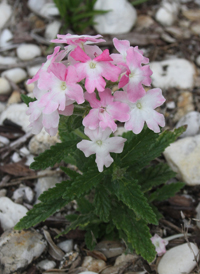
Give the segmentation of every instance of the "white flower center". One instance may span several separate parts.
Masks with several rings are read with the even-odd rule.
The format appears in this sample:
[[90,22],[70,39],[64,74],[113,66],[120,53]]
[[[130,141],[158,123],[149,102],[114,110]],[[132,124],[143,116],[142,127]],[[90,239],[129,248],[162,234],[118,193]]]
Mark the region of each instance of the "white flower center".
[[142,104],[139,102],[138,101],[136,105],[138,109],[142,109]]
[[95,69],[96,67],[96,63],[92,62],[90,62],[89,65],[91,69]]
[[135,74],[135,72],[134,74],[133,72],[129,74],[129,78],[133,78]]
[[97,145],[101,146],[103,142],[101,141],[103,140],[97,140],[96,143]]
[[62,84],[60,86],[62,90],[65,90],[67,87],[65,82],[64,81],[60,83]]

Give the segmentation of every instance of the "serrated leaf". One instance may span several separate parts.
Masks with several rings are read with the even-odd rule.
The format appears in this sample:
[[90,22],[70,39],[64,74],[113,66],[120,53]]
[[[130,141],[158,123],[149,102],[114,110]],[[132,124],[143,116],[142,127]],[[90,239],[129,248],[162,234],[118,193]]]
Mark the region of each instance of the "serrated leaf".
[[107,189],[102,185],[98,185],[98,186],[95,190],[95,194],[94,203],[95,211],[94,211],[97,216],[99,216],[100,220],[104,222],[108,222],[109,218],[109,216],[111,208],[111,198]]
[[32,98],[24,94],[21,94],[21,98],[26,105],[29,106],[29,103],[32,102],[36,101],[37,99],[36,98]]
[[94,209],[93,203],[92,205],[86,198],[82,197],[77,200],[78,208],[77,210],[80,211],[81,214],[87,214],[93,211]]
[[38,156],[33,159],[35,160],[30,166],[30,168],[33,169],[37,170],[40,169],[44,170],[45,169],[48,167],[52,167],[57,163],[61,162],[63,159],[65,157],[63,156],[68,154],[70,150],[71,150],[76,147],[76,141],[70,141],[68,142],[58,143],[50,148],[50,149],[42,153]]
[[172,171],[168,165],[167,164],[159,163],[159,164],[151,166],[143,170],[138,174],[134,177],[140,182],[141,188],[143,192],[147,192],[147,191],[151,190],[151,188],[165,183],[170,179],[174,177],[175,177],[176,173]]
[[131,245],[135,250],[137,254],[141,254],[141,256],[145,259],[150,262],[154,259],[156,255],[155,248],[150,239],[152,237],[149,231],[148,225],[147,225],[145,221],[141,220],[138,221],[134,215],[134,214],[130,209],[118,206],[118,207],[113,210],[113,221],[119,231],[120,235],[123,236],[120,232],[121,231],[126,235],[128,243],[132,244]]
[[65,200],[60,197],[61,198],[55,199],[52,203],[52,200],[46,203],[41,202],[41,203],[34,205],[34,207],[29,211],[28,211],[26,216],[25,216],[16,224],[15,229],[19,230],[23,229],[27,229],[41,222],[46,220],[47,218],[53,214],[58,210],[66,205],[66,204],[70,202],[67,200]]
[[118,198],[121,201],[131,209],[134,211],[137,217],[145,220],[146,222],[154,224],[158,224],[157,219],[155,215],[146,198],[141,190],[141,188],[138,183],[138,182],[132,179],[132,180],[126,176],[123,177],[113,181],[112,184],[113,189],[115,194]]
[[64,171],[66,175],[67,174],[71,179],[74,179],[78,176],[80,176],[80,174],[76,172],[76,171],[66,167],[60,167],[60,169]]
[[178,183],[172,183],[168,185],[164,185],[164,186],[160,188],[155,191],[150,195],[149,200],[150,202],[155,201],[162,201],[167,199],[175,195],[179,190],[185,186],[185,184],[181,182],[176,182]]
[[98,237],[99,230],[99,226],[97,225],[94,225],[90,226],[86,228],[87,230],[85,234],[85,243],[88,249],[93,250],[96,244],[97,244],[97,240],[96,240]]

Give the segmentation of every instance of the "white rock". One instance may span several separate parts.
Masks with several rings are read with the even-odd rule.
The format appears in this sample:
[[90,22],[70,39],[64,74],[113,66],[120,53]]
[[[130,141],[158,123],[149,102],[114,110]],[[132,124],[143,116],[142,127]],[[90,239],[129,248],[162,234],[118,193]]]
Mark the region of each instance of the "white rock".
[[18,223],[21,218],[25,216],[28,210],[23,206],[21,205],[19,205],[13,202],[8,198],[6,197],[1,197],[0,200],[0,218],[2,229],[5,230],[13,227]]
[[[47,177],[45,177],[39,178],[35,186],[36,196],[36,202],[34,203],[38,203],[39,202],[38,198],[42,193],[50,188],[54,187],[56,183],[57,184],[60,183],[62,181],[60,177],[54,176],[49,177],[51,176]],[[39,172],[39,174],[44,174],[45,172],[46,171],[43,171]]]
[[200,113],[195,111],[192,111],[187,114],[180,119],[176,126],[176,128],[180,127],[184,125],[187,125],[187,129],[186,130],[180,137],[185,137],[194,136],[200,133]]
[[54,145],[58,142],[60,142],[58,136],[50,136],[43,128],[42,131],[38,134],[32,137],[29,143],[29,144],[28,148],[31,153],[34,154],[38,155],[39,154],[50,148],[50,146]]
[[6,81],[8,80],[2,77],[0,77],[0,94],[5,94],[3,95],[10,94],[11,90],[11,87],[8,81]]
[[153,73],[151,77],[153,86],[161,88],[166,89],[173,87],[181,89],[192,89],[194,84],[194,80],[196,73],[194,65],[187,60],[185,59],[171,59],[159,62],[154,62],[150,63],[151,71],[152,69]]
[[14,152],[11,157],[11,160],[15,163],[19,162],[21,159],[20,155],[16,152]]
[[7,56],[5,57],[0,55],[0,63],[1,65],[5,65],[16,64],[17,60],[15,57],[11,57]]
[[5,47],[11,44],[13,42],[9,41],[13,38],[13,36],[10,30],[8,29],[4,29],[1,34],[0,37],[0,45],[1,47]]
[[22,147],[19,151],[20,151],[20,155],[22,156],[26,156],[30,155],[30,152],[26,147]]
[[0,192],[0,197],[5,197],[7,193],[7,190],[5,189],[1,189]]
[[2,147],[9,144],[10,143],[9,139],[5,137],[0,135],[0,147]]
[[193,137],[187,137],[179,140],[173,143],[164,151],[164,155],[168,163],[172,169],[172,170],[176,172],[179,179],[184,181],[187,185],[199,185],[200,183],[200,171],[199,167],[200,163],[200,135],[197,135]]
[[34,198],[34,194],[33,190],[29,187],[20,187],[14,191],[12,198],[15,202],[16,201],[20,199],[25,200],[25,202],[32,203]]
[[42,235],[33,229],[28,230],[19,230],[21,231],[13,230],[9,230],[5,232],[1,235],[0,242],[0,271],[3,270],[2,274],[18,273],[22,273],[22,269],[27,267],[32,261],[40,256],[44,251],[47,245],[46,241],[44,240]]
[[194,251],[194,253],[197,257],[199,251],[196,245],[192,243],[190,243],[191,247],[193,251],[192,252],[187,242],[184,244],[180,245],[170,249],[164,255],[161,259],[158,265],[158,273],[161,274],[175,274],[190,273],[196,265],[195,259],[193,253]]
[[12,13],[12,9],[10,5],[8,5],[6,0],[3,0],[1,4],[0,5],[0,29],[2,29],[10,17]]
[[196,63],[200,68],[200,54],[196,59]]
[[43,269],[44,270],[54,269],[56,266],[56,262],[55,261],[51,261],[46,259],[47,260],[43,260],[39,262],[36,266],[39,268]]
[[37,66],[29,67],[27,69],[28,71],[28,75],[31,77],[35,76],[35,75],[41,67],[41,65],[35,65]]
[[59,32],[59,30],[61,26],[61,22],[56,20],[54,21],[53,22],[48,24],[46,27],[45,34],[45,38],[49,40],[50,40],[54,39]]
[[175,1],[170,3],[170,2],[163,0],[161,6],[158,10],[155,15],[155,19],[161,24],[164,26],[170,26],[174,23],[177,18],[178,13],[179,9],[179,1]]
[[7,102],[7,106],[8,105],[19,103],[21,102],[21,94],[19,90],[14,90],[10,96]]
[[26,79],[27,78],[27,74],[25,70],[21,68],[12,68],[14,69],[10,69],[5,71],[1,74],[2,77],[6,77],[5,76],[15,83],[18,83]]
[[25,163],[26,166],[30,166],[34,161],[34,158],[35,156],[31,154],[27,156],[27,161]]
[[113,10],[105,14],[94,16],[94,20],[97,24],[94,25],[94,27],[98,33],[105,34],[116,34],[125,33],[129,32],[136,22],[137,16],[136,10],[134,8],[127,0],[97,0],[97,1],[94,6],[95,11],[96,10]]
[[41,55],[41,51],[40,47],[34,44],[24,44],[20,45],[17,49],[17,54],[18,58],[19,58],[24,61],[34,59],[36,57]]
[[174,101],[170,101],[172,102],[168,102],[166,105],[168,109],[174,109],[176,106]]
[[2,112],[0,119],[0,123],[2,124],[5,119],[8,119],[21,126],[25,132],[30,132],[30,128],[28,128],[29,122],[29,118],[26,112],[28,109],[27,105],[24,103],[20,103],[22,104],[13,104],[11,105],[6,109]]
[[94,258],[90,256],[86,256],[83,261],[82,266],[83,267],[84,267],[89,271],[97,272],[98,274],[104,267],[105,269],[106,264],[105,261],[104,261],[100,259],[94,259]]
[[73,249],[73,239],[70,239],[59,243],[59,244],[56,245],[66,253],[71,252]]
[[28,0],[28,5],[31,10],[37,14],[38,14],[43,17],[48,18],[53,17],[51,16],[56,16],[60,15],[58,10],[53,0],[39,0],[41,1],[35,0]]
[[35,86],[35,84],[34,83],[28,84],[27,85],[27,81],[24,82],[24,83],[26,90],[28,93],[32,93]]

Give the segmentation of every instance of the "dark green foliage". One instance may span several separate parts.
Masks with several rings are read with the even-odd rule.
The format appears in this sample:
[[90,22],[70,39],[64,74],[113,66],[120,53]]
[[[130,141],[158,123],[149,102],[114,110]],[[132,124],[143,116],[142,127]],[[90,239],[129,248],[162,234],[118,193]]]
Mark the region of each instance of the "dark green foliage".
[[54,1],[56,5],[59,10],[61,18],[62,18],[65,23],[65,28],[67,28],[72,30],[76,33],[77,33],[81,34],[87,27],[95,25],[94,24],[94,16],[97,15],[106,13],[109,11],[99,10],[94,10],[93,8],[96,1],[97,0],[83,0],[85,1],[79,0],[54,0]]
[[99,216],[100,220],[104,222],[108,222],[109,220],[109,216],[111,208],[111,205],[109,193],[107,189],[102,185],[99,184],[95,191],[94,205],[95,209],[94,211],[97,216]]
[[32,98],[26,95],[22,94],[21,93],[21,98],[26,105],[29,106],[29,103],[32,102],[36,101],[37,99],[36,98]]

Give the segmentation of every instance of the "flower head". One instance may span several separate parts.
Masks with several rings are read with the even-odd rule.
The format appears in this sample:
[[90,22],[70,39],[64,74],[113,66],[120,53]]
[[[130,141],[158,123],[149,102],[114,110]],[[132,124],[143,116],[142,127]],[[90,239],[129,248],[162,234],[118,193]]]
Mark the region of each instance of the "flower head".
[[158,255],[158,256],[162,256],[166,251],[166,248],[165,247],[168,243],[168,241],[163,239],[159,236],[156,233],[151,239],[152,242],[156,249],[156,251]]

